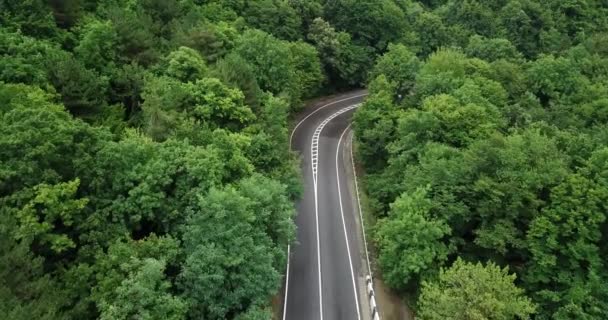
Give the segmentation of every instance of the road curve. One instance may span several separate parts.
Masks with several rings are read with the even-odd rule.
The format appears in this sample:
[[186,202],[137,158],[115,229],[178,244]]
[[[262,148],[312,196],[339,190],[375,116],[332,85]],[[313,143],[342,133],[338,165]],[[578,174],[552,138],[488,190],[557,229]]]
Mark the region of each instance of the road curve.
[[355,106],[365,98],[365,91],[356,91],[333,98],[308,108],[304,111],[292,133],[291,141],[292,149],[300,154],[304,188],[304,194],[297,206],[297,242],[290,249],[290,256],[283,299],[283,320],[362,320],[369,319],[365,288],[366,265],[362,263],[364,255],[356,196],[352,187],[353,175],[350,154],[350,121]]

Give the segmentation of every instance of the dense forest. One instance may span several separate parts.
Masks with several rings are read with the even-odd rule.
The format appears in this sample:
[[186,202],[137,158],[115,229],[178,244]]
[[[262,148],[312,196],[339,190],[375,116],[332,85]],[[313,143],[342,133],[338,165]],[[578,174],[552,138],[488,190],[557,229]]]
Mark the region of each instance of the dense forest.
[[370,96],[356,114],[354,123],[359,155],[366,171],[365,183],[375,220],[373,236],[378,256],[377,264],[386,283],[403,294],[417,310],[418,319],[608,319],[608,106],[608,3],[604,1],[522,0],[498,1],[451,0],[447,1],[395,1],[401,10],[402,31],[390,30],[400,36],[377,61],[369,77]]
[[420,319],[608,319],[608,2],[599,0],[145,0],[0,0],[0,319],[270,319],[270,300],[280,289],[286,258],[286,245],[294,240],[293,203],[300,193],[297,159],[288,150],[288,121],[307,99],[330,92],[367,85],[370,96],[354,117],[358,157],[365,171],[364,183],[375,222],[371,229],[381,277],[417,310]]
[[0,0],[0,319],[269,319],[271,297],[279,292],[285,268],[287,244],[294,240],[293,203],[300,193],[298,166],[288,147],[288,119],[309,97],[363,83],[373,58],[382,51],[357,41],[325,19],[325,4],[313,1],[113,0]]

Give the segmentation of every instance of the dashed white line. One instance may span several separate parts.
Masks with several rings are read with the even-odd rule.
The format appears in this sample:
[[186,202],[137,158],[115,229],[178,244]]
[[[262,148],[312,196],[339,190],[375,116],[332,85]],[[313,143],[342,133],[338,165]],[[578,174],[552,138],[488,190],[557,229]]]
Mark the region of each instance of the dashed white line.
[[[319,282],[320,315],[320,319],[323,320],[322,299],[322,287],[320,259],[320,245],[318,225],[318,201],[317,199],[316,172],[313,172],[313,176],[315,195],[316,226],[317,240],[317,256],[318,260]],[[341,102],[366,96],[368,95],[365,93],[334,101],[333,101],[318,108],[299,121],[293,129],[290,135],[290,140],[289,145],[291,150],[293,143],[293,138],[296,131],[302,123],[303,123],[314,114],[327,107],[335,104]],[[288,243],[287,252],[287,260],[286,273],[285,288],[283,312],[283,320],[286,320],[288,296],[289,285],[290,257],[290,246]],[[318,136],[317,138],[317,152],[318,150]]]
[[341,102],[351,100],[356,98],[363,97],[369,95],[366,93],[362,94],[353,96],[335,101],[332,102],[324,105],[318,108],[314,111],[309,114],[304,118],[298,122],[292,131],[290,137],[290,147],[291,147],[294,134],[298,127],[310,117],[314,114],[327,107],[335,104]]

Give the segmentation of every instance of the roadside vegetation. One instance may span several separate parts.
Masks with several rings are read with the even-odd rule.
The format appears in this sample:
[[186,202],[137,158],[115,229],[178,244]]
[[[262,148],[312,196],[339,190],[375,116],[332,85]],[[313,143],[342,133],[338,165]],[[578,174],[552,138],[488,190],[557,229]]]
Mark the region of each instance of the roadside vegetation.
[[403,295],[412,296],[419,319],[608,319],[608,221],[608,32],[608,6],[600,1],[395,1],[405,18],[400,36],[376,62],[369,79],[370,97],[356,113],[354,123],[359,157],[366,171],[365,184],[377,222],[373,229],[373,238],[378,251],[377,262],[384,281]]
[[608,319],[608,144],[608,4],[598,0],[463,0],[100,0],[0,0],[0,319],[269,319],[271,298],[280,289],[288,244],[294,240],[293,203],[300,193],[298,166],[288,147],[288,121],[307,98],[368,85],[370,96],[354,117],[358,149],[375,225],[372,230],[379,268],[386,283],[401,294],[412,297],[420,319]]
[[293,203],[300,193],[298,166],[288,147],[288,119],[307,98],[363,83],[376,51],[354,43],[350,34],[338,30],[325,19],[325,5],[317,1],[85,0],[0,0],[0,318],[13,320],[48,319],[269,319],[271,298],[281,287],[288,243],[294,241]]

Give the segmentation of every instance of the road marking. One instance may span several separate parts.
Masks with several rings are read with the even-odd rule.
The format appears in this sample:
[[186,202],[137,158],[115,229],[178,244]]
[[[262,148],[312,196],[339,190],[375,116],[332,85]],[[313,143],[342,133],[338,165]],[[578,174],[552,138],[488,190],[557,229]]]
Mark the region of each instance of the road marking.
[[340,209],[346,245],[349,262],[350,268],[353,287],[355,301],[358,319],[361,320],[360,310],[357,291],[351,254],[350,247],[348,239],[347,230],[345,222],[344,212],[342,202],[342,201],[339,172],[339,162],[340,146],[344,135],[349,129],[351,125],[349,124],[345,129],[340,136],[337,146],[336,153],[336,175],[338,192]]
[[287,295],[289,284],[289,280],[290,260],[290,244],[288,244],[287,251],[287,263],[286,270],[285,289],[284,303],[283,310],[283,320],[286,320],[286,315],[287,299]]
[[293,129],[290,136],[290,149],[292,145],[292,143],[293,137],[295,133],[295,132],[301,124],[314,114],[323,109],[327,107],[335,104],[341,102],[369,95],[366,93],[362,94],[353,96],[335,101],[331,102],[320,107],[306,116],[306,117],[299,121]]
[[[299,127],[303,123],[314,114],[323,109],[334,104],[345,101],[369,95],[366,93],[353,96],[328,103],[318,108],[299,121],[293,129],[290,136],[289,146],[291,151],[293,143],[293,138],[296,131]],[[286,273],[285,288],[284,300],[283,315],[283,320],[286,320],[286,311],[288,299],[289,282],[290,260],[290,244],[288,244],[287,251],[288,252],[287,259]],[[320,306],[320,310],[321,320],[323,319],[322,306],[321,280],[320,261],[320,247],[319,243],[318,220],[318,213],[317,215],[316,223],[317,225],[317,248],[319,275]],[[315,202],[317,202],[316,183],[316,173],[313,177],[315,188]],[[317,210],[317,204],[315,204],[315,210]]]
[[322,131],[327,124],[334,119],[344,113],[357,108],[360,104],[356,104],[341,109],[331,115],[322,122],[316,129],[313,135],[311,146],[311,161],[313,173],[313,181],[316,186],[317,181],[318,163],[318,156],[319,152],[318,149],[320,136]]
[[359,193],[357,173],[354,162],[353,149],[353,142],[354,132],[351,136],[351,146],[350,151],[352,168],[354,177],[355,186],[357,201],[359,215],[361,223],[364,243],[366,258],[368,269],[369,274],[371,279],[373,279],[371,266],[369,256],[365,228],[365,223],[363,219]]
[[358,185],[358,181],[357,174],[354,162],[353,150],[353,146],[354,132],[351,136],[350,153],[351,157],[351,161],[355,185],[356,195],[357,199],[357,203],[363,236],[364,245],[368,270],[369,275],[366,278],[368,293],[370,301],[370,305],[372,314],[372,320],[380,320],[379,309],[376,303],[374,294],[373,283],[373,276],[370,262],[365,229],[365,222],[363,219]]
[[320,241],[318,205],[318,180],[317,176],[318,170],[318,157],[319,151],[318,149],[320,137],[323,130],[327,124],[338,116],[359,106],[358,104],[346,107],[339,110],[327,118],[316,128],[311,141],[311,169],[313,177],[314,194],[315,202],[315,211],[316,231],[317,251],[318,273],[319,274],[318,279],[320,303],[320,320],[323,320],[323,309],[322,286],[321,256],[320,253]]

